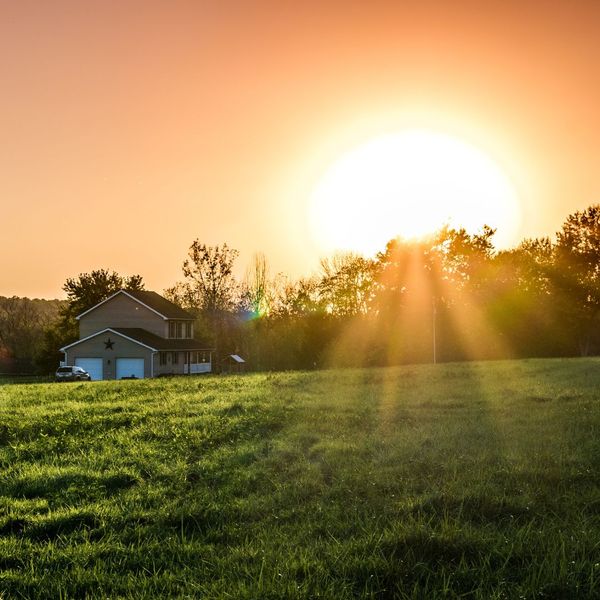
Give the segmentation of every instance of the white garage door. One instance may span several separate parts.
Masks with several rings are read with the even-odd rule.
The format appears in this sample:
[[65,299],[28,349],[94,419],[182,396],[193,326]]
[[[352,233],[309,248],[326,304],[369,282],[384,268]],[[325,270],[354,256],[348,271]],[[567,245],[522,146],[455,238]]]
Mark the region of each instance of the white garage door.
[[144,358],[116,358],[116,379],[121,379],[124,377],[144,378]]
[[75,358],[75,366],[78,366],[86,370],[90,375],[92,380],[103,380],[103,369],[102,358]]

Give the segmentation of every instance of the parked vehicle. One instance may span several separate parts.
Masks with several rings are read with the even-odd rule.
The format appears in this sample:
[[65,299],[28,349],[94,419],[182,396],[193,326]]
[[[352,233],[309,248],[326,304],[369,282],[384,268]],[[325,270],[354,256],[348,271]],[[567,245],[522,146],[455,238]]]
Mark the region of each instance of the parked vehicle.
[[55,382],[76,381],[90,381],[91,377],[89,373],[82,368],[77,366],[63,366],[59,367],[55,374]]

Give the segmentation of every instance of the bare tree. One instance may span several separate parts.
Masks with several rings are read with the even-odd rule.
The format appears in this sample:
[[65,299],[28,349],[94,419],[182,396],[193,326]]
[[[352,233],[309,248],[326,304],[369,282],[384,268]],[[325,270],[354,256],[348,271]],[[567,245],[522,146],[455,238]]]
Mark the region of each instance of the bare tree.
[[269,277],[269,271],[266,256],[262,253],[258,253],[253,256],[252,262],[246,273],[244,284],[244,296],[249,310],[253,316],[258,317],[267,316],[270,312],[272,301],[272,286]]

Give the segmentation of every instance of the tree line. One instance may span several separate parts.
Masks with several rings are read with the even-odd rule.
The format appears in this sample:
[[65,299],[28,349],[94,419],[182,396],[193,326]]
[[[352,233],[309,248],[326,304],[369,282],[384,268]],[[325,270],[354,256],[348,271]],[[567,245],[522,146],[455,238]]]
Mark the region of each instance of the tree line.
[[[340,253],[322,260],[318,274],[293,280],[282,274],[271,274],[265,255],[255,255],[244,277],[235,277],[235,265],[240,253],[226,244],[210,246],[194,240],[182,265],[182,279],[163,292],[166,297],[194,314],[196,336],[216,351],[216,370],[229,353],[241,354],[255,370],[304,369],[337,366],[387,365],[418,362],[528,357],[586,355],[600,353],[598,318],[600,307],[600,204],[569,215],[553,239],[546,237],[524,240],[514,248],[499,251],[493,246],[494,230],[486,226],[474,234],[460,228],[444,227],[428,238],[412,241],[393,239],[373,259],[350,253]],[[127,277],[102,269],[68,279],[63,287],[68,299],[56,306],[56,313],[42,319],[25,299],[6,299],[30,311],[23,317],[0,306],[0,342],[3,360],[43,372],[53,371],[60,357],[56,349],[78,338],[75,316],[121,288],[144,289],[144,281],[139,275]]]
[[44,340],[45,332],[57,319],[64,302],[59,300],[47,300],[0,296],[0,373],[14,372],[21,373],[31,373],[37,370],[41,350]]

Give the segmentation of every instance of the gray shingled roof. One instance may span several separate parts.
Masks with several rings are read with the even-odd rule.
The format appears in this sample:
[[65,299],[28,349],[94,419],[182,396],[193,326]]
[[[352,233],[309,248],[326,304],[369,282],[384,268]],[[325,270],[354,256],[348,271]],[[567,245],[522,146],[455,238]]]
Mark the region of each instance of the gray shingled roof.
[[111,327],[111,329],[156,350],[211,350],[207,345],[192,339],[166,339],[140,328],[129,328]]
[[192,315],[175,304],[153,291],[144,291],[122,290],[132,296],[147,306],[169,319],[185,319],[192,320],[195,318]]

